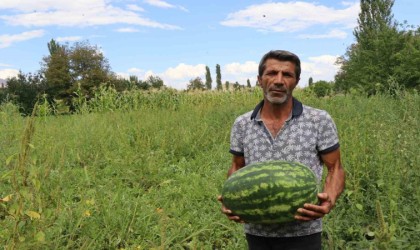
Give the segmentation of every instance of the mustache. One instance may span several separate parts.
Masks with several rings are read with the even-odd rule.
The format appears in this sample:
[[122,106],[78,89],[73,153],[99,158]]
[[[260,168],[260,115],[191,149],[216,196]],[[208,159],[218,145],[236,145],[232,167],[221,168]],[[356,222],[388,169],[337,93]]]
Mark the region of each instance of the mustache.
[[283,85],[274,85],[270,87],[269,90],[270,91],[283,91],[287,92],[289,90]]

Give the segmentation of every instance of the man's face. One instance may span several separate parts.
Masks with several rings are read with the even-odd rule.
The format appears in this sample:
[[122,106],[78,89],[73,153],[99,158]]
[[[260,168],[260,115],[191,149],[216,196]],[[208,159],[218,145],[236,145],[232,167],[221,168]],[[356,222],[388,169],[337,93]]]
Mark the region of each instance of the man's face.
[[295,66],[292,62],[286,61],[281,61],[274,59],[268,59],[265,64],[265,69],[262,75],[258,77],[259,85],[263,90],[265,98],[272,104],[282,104],[287,102],[292,95],[294,89],[298,83],[299,79],[296,78],[295,70]]

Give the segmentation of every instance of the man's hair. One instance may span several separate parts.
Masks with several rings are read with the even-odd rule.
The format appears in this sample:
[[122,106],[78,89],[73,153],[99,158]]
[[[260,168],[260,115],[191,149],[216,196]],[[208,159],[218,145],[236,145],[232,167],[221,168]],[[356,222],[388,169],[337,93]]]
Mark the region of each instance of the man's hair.
[[259,64],[258,73],[259,76],[261,77],[264,71],[266,66],[265,64],[268,59],[276,59],[280,61],[287,61],[291,62],[295,64],[295,70],[296,78],[299,79],[300,77],[301,71],[301,67],[300,60],[298,56],[288,51],[282,50],[271,50],[263,56]]

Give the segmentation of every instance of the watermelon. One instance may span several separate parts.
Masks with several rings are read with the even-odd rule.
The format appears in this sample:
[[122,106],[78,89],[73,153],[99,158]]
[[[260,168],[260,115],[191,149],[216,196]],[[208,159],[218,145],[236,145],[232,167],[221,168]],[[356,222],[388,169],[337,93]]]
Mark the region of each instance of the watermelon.
[[317,195],[319,190],[318,185],[318,180],[312,170],[306,166],[300,163],[283,161],[268,161],[248,165],[234,172],[225,182],[221,191],[224,206],[230,210],[244,221],[248,223],[264,224],[285,223],[293,221],[298,208],[301,208],[306,203],[316,204],[318,200]]

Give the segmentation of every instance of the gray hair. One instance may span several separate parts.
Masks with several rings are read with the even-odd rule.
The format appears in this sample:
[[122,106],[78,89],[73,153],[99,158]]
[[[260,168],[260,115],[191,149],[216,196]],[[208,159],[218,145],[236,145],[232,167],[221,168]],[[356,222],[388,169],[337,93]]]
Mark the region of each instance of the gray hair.
[[263,56],[259,64],[258,73],[259,76],[261,77],[265,69],[265,64],[268,59],[276,59],[280,61],[287,61],[291,62],[295,64],[295,70],[296,78],[298,79],[300,78],[301,70],[301,65],[299,57],[293,53],[283,50],[271,50]]

